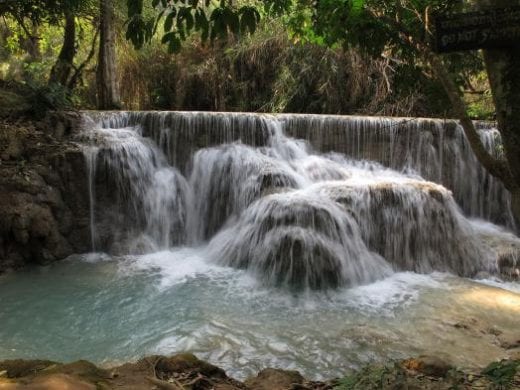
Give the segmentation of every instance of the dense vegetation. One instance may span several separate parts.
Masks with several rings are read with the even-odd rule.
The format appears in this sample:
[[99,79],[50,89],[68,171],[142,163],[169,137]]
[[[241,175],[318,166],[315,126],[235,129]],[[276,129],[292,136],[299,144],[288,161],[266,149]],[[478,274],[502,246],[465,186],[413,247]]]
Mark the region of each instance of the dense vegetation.
[[[238,32],[231,26],[228,30],[217,24],[213,32],[205,31],[194,22],[182,22],[184,5],[179,2],[180,12],[153,12],[163,6],[158,2],[148,2],[143,9],[128,8],[124,2],[116,2],[113,23],[115,49],[116,85],[120,98],[116,105],[129,109],[180,109],[349,114],[354,113],[411,116],[454,116],[441,85],[423,72],[413,61],[405,61],[398,52],[377,57],[352,45],[347,46],[325,41],[310,28],[311,7],[304,4],[294,4],[289,10],[276,3],[261,11],[262,20],[258,20],[249,2],[242,2],[236,14],[241,15]],[[0,25],[1,53],[1,76],[3,80],[20,82],[34,89],[41,89],[58,105],[68,104],[80,108],[94,108],[102,105],[97,100],[101,88],[96,81],[99,76],[100,9],[97,2],[77,2],[69,0],[39,2],[29,1],[15,2],[7,1],[0,9],[3,19]],[[480,57],[476,53],[458,67],[461,72],[459,80],[470,102],[468,111],[473,118],[491,119],[493,115],[491,96]],[[145,27],[154,25],[156,35],[136,33],[137,10]],[[172,44],[171,38],[178,35],[180,40]]]

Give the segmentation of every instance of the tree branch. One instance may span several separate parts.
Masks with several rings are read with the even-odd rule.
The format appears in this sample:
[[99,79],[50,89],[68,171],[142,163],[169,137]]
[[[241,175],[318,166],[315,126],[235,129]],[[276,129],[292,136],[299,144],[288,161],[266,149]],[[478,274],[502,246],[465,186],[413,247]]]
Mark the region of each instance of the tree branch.
[[95,34],[92,41],[92,45],[90,50],[85,60],[77,67],[68,84],[68,89],[72,90],[81,76],[84,69],[92,59],[96,52],[96,45],[100,29],[98,27],[95,32]]
[[414,35],[409,31],[398,21],[384,14],[371,9],[367,9],[368,13],[373,17],[383,21],[400,33],[401,40],[421,56],[432,70],[435,77],[442,85],[453,107],[454,113],[458,118],[471,148],[479,161],[488,172],[493,176],[501,180],[508,190],[514,183],[512,174],[506,161],[495,157],[491,155],[482,142],[473,122],[468,116],[465,103],[459,94],[459,90],[446,67],[440,57],[435,53],[423,42],[414,39]]

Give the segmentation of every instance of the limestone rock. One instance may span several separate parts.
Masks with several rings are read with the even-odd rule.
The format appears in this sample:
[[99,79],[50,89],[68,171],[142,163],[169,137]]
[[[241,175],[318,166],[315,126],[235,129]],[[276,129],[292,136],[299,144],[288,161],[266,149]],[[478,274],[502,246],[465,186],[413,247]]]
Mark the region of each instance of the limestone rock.
[[304,379],[298,371],[289,371],[271,368],[267,368],[259,372],[256,377],[248,378],[245,382],[246,386],[252,390],[284,390],[291,389],[295,385],[299,385],[303,383]]
[[195,355],[187,353],[183,353],[168,358],[160,357],[156,364],[156,370],[165,374],[189,372],[196,372],[209,377],[213,377],[226,378],[226,374],[222,369],[204,361],[198,359]]
[[85,174],[85,163],[82,151],[69,140],[65,139],[59,142],[35,127],[35,122],[0,122],[0,155],[4,154],[9,143],[3,141],[13,139],[22,142],[24,150],[20,160],[13,161],[9,152],[9,161],[0,163],[0,273],[13,269],[21,268],[28,264],[42,264],[62,259],[75,252],[84,252],[89,246],[90,240],[87,222],[89,213]]

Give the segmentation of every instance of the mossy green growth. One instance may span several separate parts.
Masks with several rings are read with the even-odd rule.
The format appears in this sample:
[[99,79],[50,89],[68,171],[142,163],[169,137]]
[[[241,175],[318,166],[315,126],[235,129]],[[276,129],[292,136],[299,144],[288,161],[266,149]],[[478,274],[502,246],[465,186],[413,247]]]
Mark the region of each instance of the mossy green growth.
[[385,385],[390,382],[394,383],[398,382],[400,377],[405,375],[397,364],[393,366],[368,366],[359,371],[340,379],[334,389],[335,390],[350,390],[373,389],[379,389],[384,388]]
[[494,362],[488,365],[482,372],[487,378],[497,385],[502,386],[507,389],[512,388],[513,382],[515,375],[520,369],[520,360],[503,360],[498,362]]

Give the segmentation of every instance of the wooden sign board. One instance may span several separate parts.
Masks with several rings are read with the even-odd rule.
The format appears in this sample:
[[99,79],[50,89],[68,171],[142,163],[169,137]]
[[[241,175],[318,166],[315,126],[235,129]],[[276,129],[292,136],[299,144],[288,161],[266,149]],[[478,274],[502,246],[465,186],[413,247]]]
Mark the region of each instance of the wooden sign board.
[[438,53],[486,48],[496,48],[520,45],[520,5],[515,7],[501,8],[475,12],[447,15],[439,15],[435,17],[434,22],[435,34],[435,48]]

